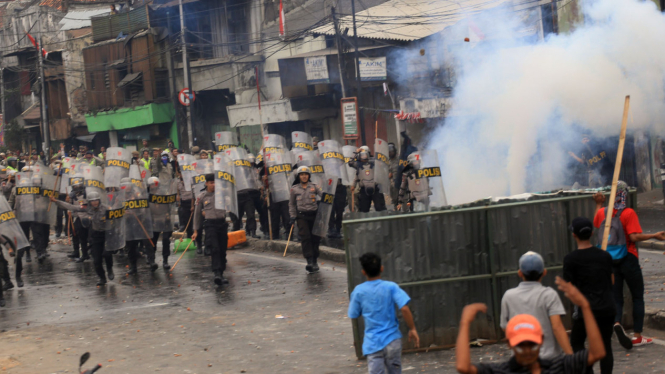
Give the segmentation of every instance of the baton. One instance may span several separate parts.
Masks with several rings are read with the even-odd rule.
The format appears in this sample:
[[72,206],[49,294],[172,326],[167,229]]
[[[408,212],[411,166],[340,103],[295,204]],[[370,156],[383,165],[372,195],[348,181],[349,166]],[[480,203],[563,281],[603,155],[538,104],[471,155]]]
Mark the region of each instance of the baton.
[[135,218],[144,232],[148,238],[148,239],[153,247],[154,248],[156,249],[156,247],[152,241],[151,237],[148,233],[144,226],[138,218],[133,212],[129,211],[128,213],[132,214]]
[[288,248],[288,247],[290,243],[290,239],[293,231],[294,225],[292,225],[290,231],[289,236],[288,238],[286,247],[284,252],[283,256],[284,258],[287,252]]

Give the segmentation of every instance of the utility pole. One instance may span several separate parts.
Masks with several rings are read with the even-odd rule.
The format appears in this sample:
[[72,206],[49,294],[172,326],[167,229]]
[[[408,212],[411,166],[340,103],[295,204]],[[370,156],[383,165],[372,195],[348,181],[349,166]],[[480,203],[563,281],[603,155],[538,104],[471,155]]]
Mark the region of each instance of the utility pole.
[[190,85],[191,79],[189,69],[189,63],[187,54],[186,39],[185,37],[186,31],[184,20],[184,13],[182,0],[179,0],[179,6],[181,30],[182,53],[183,61],[183,78],[185,87],[189,89],[190,99],[189,106],[186,107],[187,128],[188,136],[188,143],[190,150],[194,145],[193,127],[192,124],[191,107],[193,104],[192,95],[193,89]]
[[335,7],[331,7],[331,13],[334,25],[336,38],[338,61],[338,68],[340,80],[342,94],[342,98],[346,98],[346,93],[344,80],[344,76],[342,68],[342,50],[340,34],[339,26],[337,20],[335,11]]
[[46,88],[44,76],[44,69],[42,49],[42,34],[43,32],[41,18],[41,9],[38,5],[38,11],[39,35],[37,39],[38,43],[37,49],[39,68],[39,74],[41,82],[41,103],[40,103],[42,119],[43,133],[44,138],[42,148],[46,156],[49,156],[50,142],[50,138],[49,125],[48,121],[45,94],[45,88]]
[[359,69],[359,59],[358,42],[356,22],[355,0],[351,0],[352,10],[352,18],[354,35],[355,53],[355,69],[357,88],[357,102],[359,114],[359,119],[361,134],[361,140],[363,145],[367,145],[366,142],[364,119],[360,109],[361,105],[361,79]]
[[1,67],[2,63],[0,63],[0,99],[1,103],[2,119],[0,122],[0,128],[4,129],[4,125],[6,122],[5,101],[4,79],[4,67]]
[[[174,70],[173,49],[174,41],[171,34],[171,22],[170,13],[168,10],[166,14],[167,14],[168,45],[168,52],[166,56],[166,60],[168,73],[169,84],[171,101],[173,106],[176,111],[176,124],[178,128],[178,133],[179,135],[183,125],[181,117],[179,114],[178,97],[178,92]],[[184,148],[184,144],[180,146]]]

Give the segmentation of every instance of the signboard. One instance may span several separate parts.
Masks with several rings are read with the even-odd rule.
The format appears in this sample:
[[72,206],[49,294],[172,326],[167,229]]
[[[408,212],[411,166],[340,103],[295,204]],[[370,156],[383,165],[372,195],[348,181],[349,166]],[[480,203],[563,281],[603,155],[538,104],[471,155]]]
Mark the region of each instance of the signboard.
[[328,83],[330,82],[327,64],[326,56],[320,56],[316,57],[312,57],[304,58],[305,69],[307,81],[308,84]]
[[386,58],[385,56],[383,57],[375,57],[359,58],[359,69],[360,73],[361,81],[382,81],[387,79]]
[[358,138],[358,117],[357,98],[345,98],[341,100],[341,105],[342,117],[344,132],[344,137],[351,137]]
[[190,95],[190,92],[188,88],[183,88],[179,93],[178,97],[181,104],[181,105],[185,106],[189,106],[191,102],[195,101],[195,94],[193,91]]

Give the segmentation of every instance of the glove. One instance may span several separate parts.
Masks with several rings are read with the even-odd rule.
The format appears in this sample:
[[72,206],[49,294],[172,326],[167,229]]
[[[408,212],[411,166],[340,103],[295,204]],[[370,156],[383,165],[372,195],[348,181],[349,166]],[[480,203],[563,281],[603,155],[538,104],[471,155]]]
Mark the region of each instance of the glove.
[[290,220],[290,226],[293,226],[295,224],[296,220],[296,218],[295,217],[291,217]]

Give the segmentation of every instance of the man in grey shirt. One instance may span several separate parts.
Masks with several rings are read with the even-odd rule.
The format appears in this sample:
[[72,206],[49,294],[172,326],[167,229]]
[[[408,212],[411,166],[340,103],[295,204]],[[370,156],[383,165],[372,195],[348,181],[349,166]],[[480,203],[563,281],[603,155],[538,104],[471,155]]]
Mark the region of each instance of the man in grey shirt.
[[567,314],[556,291],[550,287],[546,287],[541,284],[542,278],[547,274],[542,257],[537,253],[530,251],[522,256],[519,261],[519,276],[523,281],[515,288],[506,291],[502,299],[501,306],[500,326],[505,330],[509,320],[516,315],[528,314],[537,318],[542,327],[544,337],[539,357],[543,359],[552,359],[565,354],[573,353],[568,337],[560,316]]

